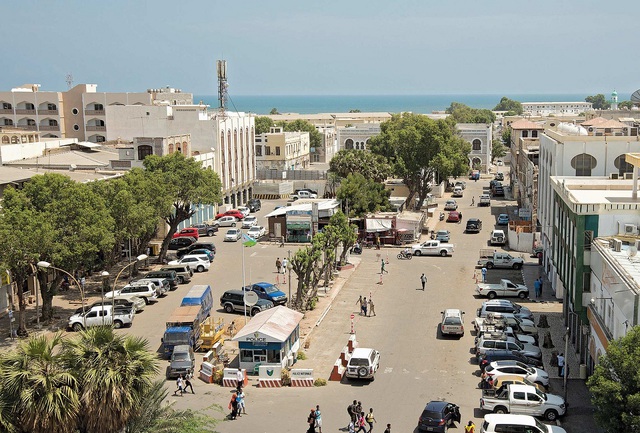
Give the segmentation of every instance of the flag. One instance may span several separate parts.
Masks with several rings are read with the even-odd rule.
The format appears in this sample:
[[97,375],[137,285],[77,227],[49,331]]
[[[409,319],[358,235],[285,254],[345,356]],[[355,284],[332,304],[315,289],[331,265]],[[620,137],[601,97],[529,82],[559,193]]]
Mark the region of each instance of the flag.
[[254,246],[257,242],[256,240],[247,235],[243,233],[242,238],[243,245],[246,247],[250,247]]

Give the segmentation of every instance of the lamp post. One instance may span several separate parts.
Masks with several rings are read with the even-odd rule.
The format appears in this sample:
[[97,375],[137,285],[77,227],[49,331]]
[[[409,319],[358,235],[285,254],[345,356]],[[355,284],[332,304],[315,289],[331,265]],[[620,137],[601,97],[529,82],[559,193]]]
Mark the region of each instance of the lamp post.
[[289,249],[288,254],[287,265],[288,275],[288,279],[289,303],[289,308],[291,308],[291,298],[291,271],[293,267],[291,263],[291,252]]
[[82,309],[84,312],[85,308],[85,298],[84,289],[75,277],[70,273],[60,268],[54,266],[50,263],[45,261],[39,261],[37,264],[38,267],[47,269],[51,269],[56,270],[65,274],[69,276],[79,289],[81,295]]
[[123,272],[126,269],[142,260],[145,260],[149,257],[145,254],[140,254],[142,255],[137,256],[135,261],[132,262],[123,267],[120,271],[116,276],[114,283],[112,294],[112,309],[115,310],[115,292],[117,288],[117,282],[120,276]]
[[105,285],[108,285],[108,278],[110,274],[108,271],[102,271],[100,275],[104,278],[103,279],[101,287],[101,304],[103,312],[102,315],[103,327],[104,325],[104,291]]

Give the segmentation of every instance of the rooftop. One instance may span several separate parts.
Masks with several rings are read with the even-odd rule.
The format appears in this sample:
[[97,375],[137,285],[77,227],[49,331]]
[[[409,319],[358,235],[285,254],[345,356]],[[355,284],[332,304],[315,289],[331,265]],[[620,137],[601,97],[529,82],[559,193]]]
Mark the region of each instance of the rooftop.
[[640,209],[640,198],[633,198],[633,180],[619,179],[611,179],[607,177],[597,176],[551,176],[550,180],[554,190],[564,197],[567,204],[580,205],[591,205],[575,212],[593,214],[598,212],[601,204],[606,209],[615,206],[623,206],[622,210],[629,210]]
[[232,341],[239,341],[245,337],[249,336],[255,333],[260,333],[274,338],[282,342],[286,341],[302,319],[304,315],[301,313],[290,309],[284,306],[278,306],[259,313],[233,337]]
[[519,120],[514,122],[510,124],[511,129],[537,129],[541,130],[545,128],[540,124],[531,121],[526,119],[521,119]]
[[614,237],[596,238],[593,243],[598,245],[600,250],[604,256],[608,256],[610,263],[614,265],[614,269],[620,274],[626,277],[629,282],[633,283],[629,288],[636,293],[640,293],[640,256],[638,256],[638,250],[635,244],[629,245],[623,243],[619,251],[617,251],[609,245],[611,240],[619,237],[613,236]]

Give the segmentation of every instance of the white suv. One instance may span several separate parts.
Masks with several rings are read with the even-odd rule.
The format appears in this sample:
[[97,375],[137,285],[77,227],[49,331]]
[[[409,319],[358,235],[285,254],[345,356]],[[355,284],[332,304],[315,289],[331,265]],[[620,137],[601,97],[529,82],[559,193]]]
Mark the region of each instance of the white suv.
[[121,289],[105,293],[104,298],[109,299],[113,298],[120,299],[129,299],[135,297],[141,297],[147,305],[152,301],[157,300],[157,293],[155,285],[151,282],[138,284],[135,283],[127,285]]
[[498,414],[486,414],[479,433],[520,433],[524,432],[537,433],[566,433],[566,430],[560,427],[544,424],[533,417],[528,415]]
[[210,269],[210,262],[208,256],[196,254],[197,255],[187,255],[183,256],[180,260],[172,261],[167,264],[172,265],[178,265],[182,264],[187,265],[192,269],[194,269],[198,272],[203,272]]
[[463,316],[464,312],[458,309],[447,309],[442,312],[441,331],[441,335],[456,335],[460,336],[464,335],[464,325]]
[[355,348],[348,362],[345,374],[347,378],[370,379],[372,382],[375,378],[375,373],[379,367],[380,353],[374,349],[368,348]]

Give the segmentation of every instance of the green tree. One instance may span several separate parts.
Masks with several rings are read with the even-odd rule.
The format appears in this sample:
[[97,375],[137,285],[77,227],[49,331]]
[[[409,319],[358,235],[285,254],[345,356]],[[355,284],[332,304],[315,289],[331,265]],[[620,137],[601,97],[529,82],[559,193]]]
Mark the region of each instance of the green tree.
[[390,195],[390,191],[385,189],[383,185],[372,180],[366,179],[361,173],[351,173],[342,182],[336,193],[337,198],[341,200],[350,217],[357,217],[362,216],[368,213],[380,211],[388,211],[392,210],[389,200]]
[[19,342],[17,349],[0,353],[0,425],[4,431],[19,433],[69,433],[76,432],[76,422],[80,406],[79,397],[76,390],[77,382],[73,374],[64,368],[61,358],[61,335],[57,334],[51,338],[42,335]]
[[633,108],[635,104],[631,101],[621,101],[620,103],[619,101],[618,108],[620,109],[624,109],[629,110],[633,109]]
[[384,182],[392,173],[391,167],[383,156],[374,154],[368,151],[352,149],[345,149],[336,153],[330,162],[330,167],[329,171],[335,173],[342,178],[346,178],[351,173],[360,173],[366,178],[378,182]]
[[450,106],[446,109],[446,113],[450,114],[452,119],[457,123],[491,123],[495,122],[495,115],[491,110],[471,108],[464,104],[456,102],[452,102]]
[[168,233],[164,239],[159,258],[160,262],[164,259],[170,242],[180,223],[190,218],[196,212],[196,205],[202,204],[207,205],[213,205],[219,202],[221,197],[221,183],[217,174],[210,170],[204,169],[200,163],[191,158],[187,158],[177,152],[163,157],[154,155],[148,156],[143,163],[150,180],[163,186],[162,193],[172,202],[172,206],[161,216],[169,227]]
[[640,362],[640,327],[632,327],[625,336],[610,342],[604,355],[599,358],[594,373],[587,382],[595,409],[595,418],[598,425],[607,433],[622,432],[640,432],[640,377],[638,373],[638,366]]
[[500,139],[493,139],[492,144],[491,156],[491,160],[492,162],[496,159],[497,159],[501,158],[505,156],[507,152],[507,148]]
[[313,286],[313,280],[318,279],[314,274],[318,274],[317,265],[323,256],[323,247],[326,243],[326,235],[323,233],[318,233],[312,239],[311,245],[298,249],[291,259],[292,270],[296,273],[298,282],[296,290],[296,296],[293,304],[295,308],[302,310],[308,306],[313,294],[310,290]]
[[75,338],[64,341],[64,365],[73,374],[78,384],[78,393],[80,400],[79,433],[102,432],[121,432],[131,419],[139,410],[145,391],[152,386],[154,378],[158,371],[157,356],[149,351],[147,341],[141,338],[119,334],[110,327],[91,327],[79,333]]
[[503,129],[501,138],[504,145],[508,148],[511,146],[511,135],[512,129],[508,126]]
[[610,108],[610,103],[606,100],[604,95],[602,94],[596,94],[598,95],[587,96],[585,99],[586,102],[588,102],[592,103],[593,109],[600,110],[606,110]]
[[335,234],[342,249],[339,261],[343,265],[346,261],[346,257],[350,249],[355,243],[358,237],[357,230],[357,226],[354,224],[350,224],[349,220],[343,212],[336,212],[330,219],[329,225],[335,230]]
[[[511,115],[521,115],[523,112],[522,104],[518,101],[512,100],[505,96],[501,98],[499,103],[494,107],[493,111],[507,111],[510,116]],[[509,113],[514,113],[510,115]]]
[[275,107],[271,109],[269,114],[272,115],[278,115],[280,114],[277,109],[277,107],[276,109]]
[[318,131],[314,125],[307,121],[300,119],[290,122],[286,122],[284,121],[278,122],[278,125],[283,127],[283,131],[296,132],[309,132],[310,138],[310,147],[314,147],[317,148],[322,146],[322,135]]
[[256,135],[270,132],[270,128],[273,126],[274,122],[270,117],[266,116],[255,116],[255,131]]

